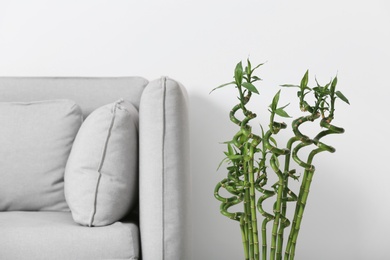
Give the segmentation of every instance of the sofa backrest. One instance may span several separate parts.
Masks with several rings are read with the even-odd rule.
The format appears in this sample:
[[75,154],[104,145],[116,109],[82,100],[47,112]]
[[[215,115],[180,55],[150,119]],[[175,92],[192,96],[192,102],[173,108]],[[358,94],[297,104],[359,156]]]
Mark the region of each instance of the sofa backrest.
[[127,99],[138,109],[142,93],[148,82],[146,79],[139,77],[125,77],[95,78],[81,77],[77,78],[55,77],[0,77],[0,102],[21,102],[45,100],[60,99],[69,99],[75,101],[81,108],[85,117],[91,113],[95,109],[99,107],[113,102],[121,98]]

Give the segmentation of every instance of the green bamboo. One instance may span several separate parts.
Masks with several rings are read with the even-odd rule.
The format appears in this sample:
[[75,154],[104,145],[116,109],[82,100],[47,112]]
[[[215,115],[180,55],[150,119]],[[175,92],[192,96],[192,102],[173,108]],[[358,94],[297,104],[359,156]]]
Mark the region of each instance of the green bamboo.
[[242,216],[240,219],[240,227],[242,239],[243,248],[244,250],[244,256],[246,260],[250,259],[249,258],[249,253],[247,237],[245,226],[244,218]]
[[[265,189],[264,187],[267,183],[267,174],[266,170],[265,163],[267,156],[267,148],[264,141],[262,142],[262,156],[261,158],[263,166],[258,168],[264,173],[258,177],[256,181],[256,189],[263,194],[258,200],[257,204],[257,208],[260,213],[263,217],[262,226],[262,259],[267,259],[267,223],[274,219],[273,215],[265,211],[262,204],[263,202],[276,194],[275,191]],[[264,132],[262,130],[262,140],[266,139],[265,138]]]
[[[231,121],[240,128],[231,140],[226,143],[229,151],[225,152],[226,158],[220,163],[229,163],[227,177],[215,185],[214,194],[215,198],[221,202],[220,208],[221,214],[240,223],[240,229],[245,260],[260,260],[260,243],[262,260],[268,260],[267,224],[273,220],[270,241],[269,260],[282,260],[284,232],[287,227],[291,226],[284,254],[284,260],[294,260],[297,241],[315,169],[312,163],[315,155],[323,151],[334,152],[334,148],[320,141],[324,137],[330,134],[345,132],[343,129],[330,124],[334,117],[334,110],[335,99],[339,98],[349,104],[349,102],[341,92],[335,90],[337,82],[337,77],[324,86],[318,85],[314,88],[308,88],[308,70],[304,75],[299,86],[295,85],[284,85],[299,88],[298,94],[301,111],[310,113],[292,121],[292,128],[294,135],[287,143],[286,148],[278,148],[275,139],[271,136],[276,134],[287,126],[283,123],[274,122],[274,118],[276,114],[282,117],[289,117],[283,107],[277,107],[280,91],[275,95],[270,108],[271,115],[269,129],[264,135],[263,129],[261,138],[253,133],[249,122],[257,116],[246,107],[253,93],[259,94],[258,90],[252,83],[261,79],[252,75],[254,70],[263,64],[252,69],[251,65],[248,59],[247,67],[243,70],[241,62],[237,64],[234,74],[234,81],[220,86],[215,89],[230,85],[234,85],[238,92],[239,103],[232,108],[229,115]],[[301,133],[299,128],[303,123],[316,120],[321,117],[320,126],[327,129],[317,134],[313,139]],[[291,157],[304,171],[298,196],[289,188],[289,178],[298,179],[295,169],[290,169]],[[278,178],[271,188],[266,188],[268,180],[267,173],[267,161]],[[316,147],[310,153],[306,161],[299,158],[299,151],[305,147],[312,145]],[[286,217],[288,202],[296,202],[294,215],[292,222]],[[266,212],[263,206],[264,202],[274,196],[273,212]],[[315,102],[312,107],[305,99],[306,95],[310,92],[314,93]],[[261,241],[259,240],[257,210],[263,218],[261,225]],[[230,208],[243,202],[243,211],[231,212]],[[279,159],[280,155],[284,155],[284,167],[283,172],[279,167]],[[230,195],[226,196],[219,195],[222,189],[226,190]],[[256,204],[256,191],[261,193]],[[236,114],[241,111],[241,120]],[[256,153],[260,153],[259,159],[256,159]],[[262,148],[258,148],[259,144],[262,144]],[[267,155],[272,155],[268,159]]]
[[267,190],[259,186],[258,190],[263,194],[259,199],[257,203],[257,208],[262,216],[263,216],[262,227],[262,257],[263,259],[267,259],[267,240],[266,227],[268,223],[269,222],[274,219],[273,215],[265,211],[262,205],[263,202],[267,199],[275,195],[275,192],[271,190]]
[[[236,84],[239,94],[240,103],[233,107],[230,113],[230,120],[241,128],[230,143],[234,144],[240,152],[233,155],[229,154],[228,159],[234,158],[240,161],[237,167],[240,174],[243,178],[243,189],[240,190],[244,205],[244,212],[240,214],[235,214],[234,216],[227,210],[232,204],[229,199],[221,203],[221,213],[226,216],[234,219],[236,215],[240,222],[240,226],[245,257],[249,259],[259,259],[259,250],[258,233],[255,200],[255,180],[254,176],[255,172],[253,156],[256,150],[256,146],[260,143],[260,139],[261,138],[251,133],[251,128],[248,124],[250,120],[256,117],[256,115],[247,109],[245,105],[249,102],[252,92],[250,91],[243,91],[241,84]],[[235,116],[236,112],[240,110],[244,113],[245,118],[241,121]],[[219,190],[222,186],[217,185],[215,193],[216,198],[218,199]],[[234,189],[227,185],[224,185],[223,187],[229,191],[234,193]],[[240,83],[239,79],[236,79],[236,83]]]
[[[286,149],[280,149],[270,144],[269,140],[272,133],[270,129],[265,136],[264,141],[268,149],[272,152],[273,156],[271,157],[270,162],[272,168],[278,177],[278,182],[276,183],[277,191],[277,196],[274,208],[274,215],[273,223],[271,244],[270,259],[274,260],[276,255],[277,233],[281,216],[281,211],[282,199],[284,188],[284,182],[283,175],[276,162],[278,156],[288,154],[290,151]],[[286,125],[282,124],[276,124],[272,121],[274,116],[271,116],[271,128],[278,132],[280,128],[286,128]]]
[[257,219],[256,202],[255,191],[254,166],[253,168],[254,162],[253,160],[254,156],[254,151],[257,146],[260,142],[260,139],[257,135],[253,140],[250,147],[250,151],[249,158],[251,158],[249,161],[250,193],[250,205],[252,221],[253,233],[254,253],[255,259],[259,259],[259,245],[258,234]]
[[[294,227],[294,234],[292,240],[292,245],[291,249],[290,258],[292,260],[294,259],[295,250],[298,236],[303,216],[304,211],[307,201],[313,176],[316,168],[312,164],[315,155],[321,152],[326,151],[333,153],[335,150],[334,148],[319,141],[321,138],[329,134],[336,133],[342,133],[345,131],[341,128],[336,127],[330,125],[327,121],[326,117],[325,119],[321,120],[321,126],[328,128],[330,130],[320,132],[317,136],[313,139],[315,144],[319,147],[311,152],[306,163],[305,167],[305,174],[306,178],[305,184],[302,195],[300,200],[299,207],[297,215],[297,220]],[[295,153],[295,158],[297,158],[297,161],[301,162],[301,161]]]
[[[287,212],[287,201],[297,201],[297,197],[294,192],[291,191],[288,187],[288,178],[291,177],[296,179],[298,178],[292,174],[296,171],[290,171],[290,165],[291,153],[285,153],[285,160],[283,177],[284,187],[283,191],[282,204],[282,212],[280,216],[286,216]],[[283,221],[279,227],[278,236],[278,241],[276,255],[276,260],[282,260],[283,243],[284,233],[285,228],[290,225],[290,221],[284,217]],[[293,144],[300,139],[297,136],[291,137],[287,143],[286,149],[291,151]]]
[[[319,114],[315,113],[317,114],[312,114],[307,116],[301,117],[293,121],[292,125],[293,131],[295,135],[295,139],[297,139],[301,142],[292,150],[292,157],[298,164],[300,166],[305,169],[311,166],[304,162],[297,156],[298,151],[304,147],[311,145],[314,142],[309,137],[305,135],[300,132],[299,127],[304,123],[309,121],[313,121],[319,117]],[[298,220],[298,215],[302,198],[304,191],[307,179],[307,173],[305,170],[300,189],[300,191],[298,196],[293,219],[286,247],[285,254],[285,260],[290,259],[291,249],[293,246],[293,241],[294,235],[296,231],[294,228]]]
[[[247,227],[248,232],[249,252],[249,257],[250,259],[254,259],[254,250],[253,235],[252,216],[252,212],[250,208],[250,191],[248,185],[246,185],[245,192],[244,207],[246,219],[245,220]],[[248,169],[247,170],[247,165],[248,164],[244,163],[243,172],[244,170],[245,175],[244,179],[245,183],[250,185]]]
[[307,162],[303,162],[298,156],[298,151],[307,144],[302,143],[297,146],[293,151],[292,156],[295,161],[301,166],[305,169],[304,175],[304,179],[302,183],[300,193],[298,199],[292,227],[289,239],[289,243],[286,249],[285,260],[293,260],[295,255],[297,240],[301,225],[304,212],[309,194],[311,184],[315,169],[314,165],[311,164],[315,155],[321,152],[326,151],[333,153],[335,150],[334,148],[319,141],[324,136],[331,134],[339,134],[344,132],[344,129],[331,125],[330,124],[331,118],[323,118],[320,123],[321,126],[329,129],[319,133],[311,142],[315,144],[318,148],[313,150],[309,155]]
[[314,150],[310,153],[310,154],[308,159],[306,163],[309,166],[305,169],[305,173],[304,176],[306,176],[305,181],[305,183],[300,200],[299,205],[295,226],[292,226],[293,234],[291,245],[290,258],[292,260],[294,259],[296,245],[299,232],[303,216],[304,210],[306,206],[307,200],[309,193],[312,180],[315,169],[314,165],[312,165],[312,161],[314,157],[314,155],[318,153],[323,151],[323,150],[319,148]]

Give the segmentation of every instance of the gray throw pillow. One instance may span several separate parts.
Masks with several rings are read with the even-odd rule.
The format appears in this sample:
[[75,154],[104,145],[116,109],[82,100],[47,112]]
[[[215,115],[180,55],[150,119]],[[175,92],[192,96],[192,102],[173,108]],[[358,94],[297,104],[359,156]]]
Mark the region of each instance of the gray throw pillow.
[[128,101],[120,100],[112,104],[106,105],[95,110],[86,118],[77,135],[65,170],[65,196],[72,213],[74,221],[82,225],[91,226],[102,226],[111,224],[125,216],[133,206],[136,200],[137,192],[138,156],[138,110]]
[[64,176],[65,166],[75,137],[83,119],[80,107],[71,100],[52,100],[50,101],[26,102],[0,102],[0,211],[35,211],[39,210],[54,211],[69,211],[64,195]]

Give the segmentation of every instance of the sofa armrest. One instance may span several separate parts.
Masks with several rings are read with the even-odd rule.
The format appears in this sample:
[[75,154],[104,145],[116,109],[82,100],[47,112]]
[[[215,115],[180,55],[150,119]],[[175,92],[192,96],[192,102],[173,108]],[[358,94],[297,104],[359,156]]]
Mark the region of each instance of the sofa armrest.
[[160,79],[150,82],[144,91],[141,100],[139,113],[140,123],[139,127],[140,171],[139,177],[140,185],[140,224],[142,255],[144,260],[178,260],[189,259],[189,232],[190,228],[188,207],[189,201],[189,131],[187,94],[183,86],[171,79],[164,77]]

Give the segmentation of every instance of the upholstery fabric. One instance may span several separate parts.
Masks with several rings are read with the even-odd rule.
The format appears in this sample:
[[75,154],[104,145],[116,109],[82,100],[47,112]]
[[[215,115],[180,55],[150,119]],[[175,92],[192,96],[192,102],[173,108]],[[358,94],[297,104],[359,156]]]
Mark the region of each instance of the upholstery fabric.
[[74,142],[65,171],[65,196],[72,213],[73,219],[80,224],[90,226],[102,226],[111,224],[123,218],[133,206],[137,198],[138,174],[138,110],[128,101],[120,100],[115,103],[109,104],[97,109],[88,116],[81,127]]
[[72,219],[70,212],[0,212],[0,259],[25,260],[74,260],[123,259],[132,260],[139,259],[139,231],[136,223],[130,220],[119,222],[109,226],[89,228],[76,224]]
[[85,118],[98,107],[114,102],[120,98],[128,99],[138,110],[141,95],[148,81],[141,77],[0,77],[0,101],[19,101],[26,102],[39,100],[58,99],[67,99],[75,101],[81,108]]
[[29,211],[42,210],[68,210],[64,195],[64,184],[63,180],[65,167],[74,139],[82,122],[82,114],[80,108],[75,102],[68,100],[54,100],[50,101],[28,102],[0,102],[0,121],[2,125],[0,129],[0,211],[6,211],[25,210]]
[[190,259],[188,246],[190,245],[188,233],[191,226],[188,213],[189,193],[189,140],[187,94],[182,86],[174,80],[164,77],[149,83],[141,98],[140,111],[140,223],[142,252],[144,260],[162,259],[167,260],[177,260]]

